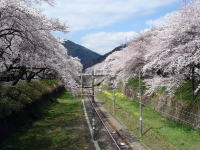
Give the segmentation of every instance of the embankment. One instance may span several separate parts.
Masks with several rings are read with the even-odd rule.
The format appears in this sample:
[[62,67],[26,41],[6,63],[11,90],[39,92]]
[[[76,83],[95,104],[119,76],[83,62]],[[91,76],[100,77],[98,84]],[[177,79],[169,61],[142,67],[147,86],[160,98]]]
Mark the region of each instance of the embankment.
[[0,101],[0,140],[4,138],[21,126],[30,121],[36,120],[41,118],[43,116],[41,112],[42,106],[46,104],[47,103],[55,103],[56,101],[57,96],[64,92],[65,89],[61,83],[57,81],[44,80],[42,81],[32,81],[31,83],[21,82],[15,87],[11,87],[9,84],[1,86],[0,87],[1,96]]

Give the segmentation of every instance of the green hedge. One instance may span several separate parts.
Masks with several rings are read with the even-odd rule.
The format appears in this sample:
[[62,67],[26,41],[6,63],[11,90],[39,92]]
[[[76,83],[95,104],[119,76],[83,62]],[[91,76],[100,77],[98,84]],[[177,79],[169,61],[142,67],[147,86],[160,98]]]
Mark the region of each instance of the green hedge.
[[61,84],[61,83],[57,81],[53,80],[40,80],[42,81],[36,80],[38,81],[33,81],[29,83],[22,81],[18,83],[16,87],[12,87],[9,83],[3,84],[5,85],[0,84],[0,119],[4,118],[10,115],[15,112],[19,111],[26,107],[26,105],[30,104],[39,99],[43,96],[42,95],[52,92],[52,91],[62,85]]

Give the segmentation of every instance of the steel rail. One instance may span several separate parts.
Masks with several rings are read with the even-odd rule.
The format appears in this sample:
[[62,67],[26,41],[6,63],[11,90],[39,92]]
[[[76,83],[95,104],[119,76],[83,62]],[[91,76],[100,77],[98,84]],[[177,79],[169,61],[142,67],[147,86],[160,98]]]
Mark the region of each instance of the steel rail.
[[108,128],[109,128],[103,120],[100,114],[99,113],[90,99],[88,95],[88,98],[90,102],[98,117],[102,123],[104,127],[113,141],[118,149],[118,150],[122,150],[121,149],[117,142],[111,133]]

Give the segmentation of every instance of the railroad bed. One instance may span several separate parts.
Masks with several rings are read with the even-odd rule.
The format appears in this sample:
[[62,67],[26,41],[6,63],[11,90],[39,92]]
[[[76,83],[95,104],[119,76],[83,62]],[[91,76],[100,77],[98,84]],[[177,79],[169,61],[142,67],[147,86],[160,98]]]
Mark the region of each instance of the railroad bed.
[[94,101],[93,103],[91,94],[88,92],[87,100],[86,105],[87,103],[87,111],[89,114],[90,121],[92,125],[95,129],[93,136],[94,139],[99,141],[101,145],[101,142],[105,147],[105,143],[107,145],[106,150],[143,150],[145,149],[139,145],[141,144],[138,144],[138,141],[134,140],[131,136],[126,130],[122,128],[122,126],[107,113],[105,109],[101,107],[101,104],[96,101]]

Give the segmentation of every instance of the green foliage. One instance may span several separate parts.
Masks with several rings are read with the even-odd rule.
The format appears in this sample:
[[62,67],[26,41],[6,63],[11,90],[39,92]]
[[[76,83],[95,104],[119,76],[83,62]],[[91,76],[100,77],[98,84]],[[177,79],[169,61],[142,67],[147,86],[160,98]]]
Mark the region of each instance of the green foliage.
[[54,80],[41,80],[40,82],[46,85],[53,86],[51,85],[56,86],[60,85],[62,84],[58,81]]
[[29,83],[22,81],[18,83],[16,87],[10,87],[12,86],[7,83],[3,86],[0,86],[0,91],[1,95],[0,100],[0,119],[8,116],[12,113],[19,111],[27,105],[42,97],[42,95],[46,94],[61,85],[58,81],[50,80],[46,80],[42,81],[33,81]]
[[20,91],[15,89],[16,88],[11,88],[9,89],[11,90],[7,91],[7,95],[13,99],[17,99],[19,97],[20,93]]
[[[192,82],[190,81],[186,81],[188,82],[184,82],[181,86],[176,89],[175,90],[175,98],[178,99],[187,101],[191,102],[192,98]],[[198,94],[196,98],[196,102],[197,100],[200,104],[200,94]],[[196,82],[195,84],[195,88],[197,88],[198,84],[200,84],[200,82]]]
[[21,95],[20,93],[20,96],[18,98],[22,104],[23,105],[29,104],[32,103],[32,99],[27,96],[27,95],[22,93]]
[[64,91],[66,92],[62,94],[58,99],[59,102],[63,102],[70,99],[73,99],[73,94],[72,96],[71,92],[67,91]]
[[159,93],[162,94],[166,93],[166,87],[158,87],[155,91],[155,93]]
[[[127,82],[125,90],[125,94],[129,97],[132,97],[137,98],[139,91],[139,78],[137,77],[131,77],[133,78],[129,78],[128,82]],[[141,88],[140,86],[142,94],[144,94],[147,89],[145,84],[142,80],[141,78],[141,84],[140,82]]]
[[5,97],[3,98],[1,98],[0,105],[0,118],[4,118],[2,117],[7,116],[11,114],[12,112],[11,107],[10,109],[10,105],[9,105],[12,100],[11,98]]
[[[134,78],[129,78],[127,85],[127,86],[138,87],[139,87],[139,78],[137,77],[132,77]],[[142,91],[145,91],[146,90],[146,86],[144,82],[143,82],[141,78],[141,87]]]
[[19,84],[17,88],[17,90],[18,90],[22,93],[26,94],[31,100],[39,99],[41,96],[42,94],[39,90],[41,89],[37,89],[40,87],[38,85],[38,88],[35,87],[33,87],[32,83],[28,83],[24,82],[24,83]]

